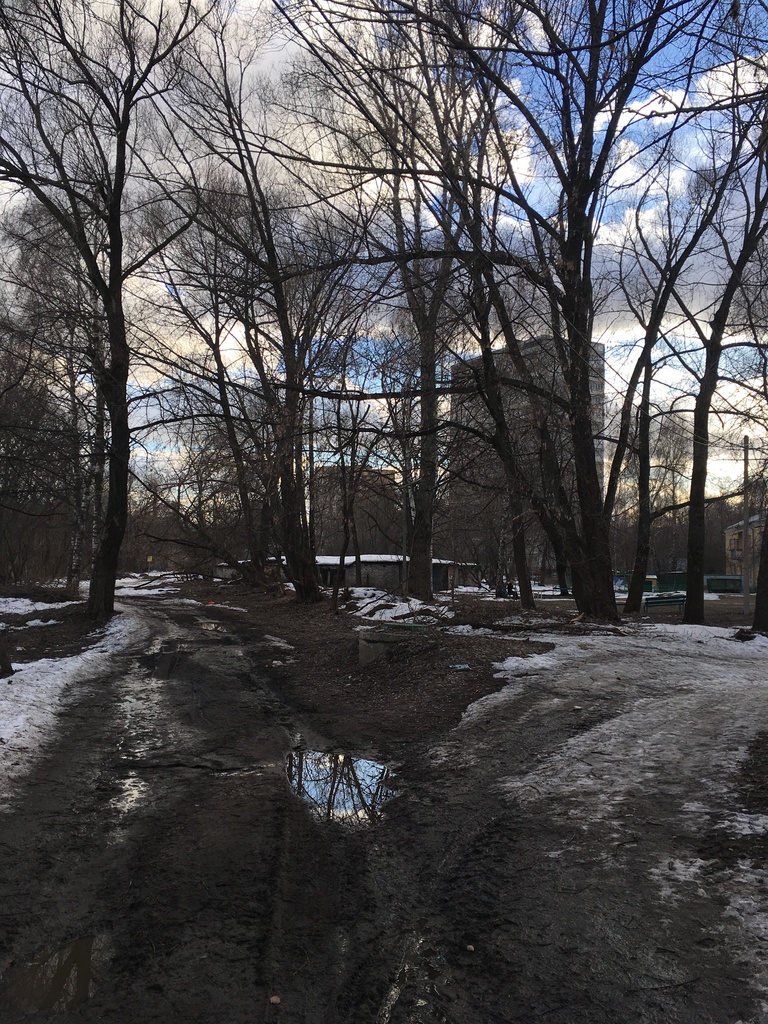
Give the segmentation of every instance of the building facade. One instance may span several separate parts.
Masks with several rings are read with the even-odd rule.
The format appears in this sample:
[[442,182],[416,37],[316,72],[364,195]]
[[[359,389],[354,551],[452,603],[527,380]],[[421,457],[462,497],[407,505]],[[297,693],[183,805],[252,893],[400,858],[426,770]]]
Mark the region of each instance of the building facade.
[[[744,541],[745,535],[744,520],[725,527],[726,574],[733,576],[742,576],[744,568],[745,545]],[[747,538],[750,573],[750,589],[756,588],[763,534],[766,523],[766,512],[761,512],[750,517],[748,527]]]

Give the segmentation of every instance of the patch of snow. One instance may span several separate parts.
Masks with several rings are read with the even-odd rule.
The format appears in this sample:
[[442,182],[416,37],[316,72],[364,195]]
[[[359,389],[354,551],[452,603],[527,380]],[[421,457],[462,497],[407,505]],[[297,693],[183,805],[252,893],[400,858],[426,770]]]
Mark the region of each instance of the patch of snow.
[[356,601],[368,601],[376,598],[382,600],[390,598],[387,592],[368,587],[351,587],[349,591],[352,599]]
[[409,619],[425,621],[434,621],[450,619],[455,614],[449,608],[439,604],[423,602],[415,598],[402,599],[381,591],[369,591],[370,596],[357,609],[354,614],[359,617],[381,621],[390,621],[404,619]]
[[561,621],[554,616],[550,616],[526,614],[512,614],[501,617],[495,620],[498,625],[511,627],[521,625],[553,625]]
[[116,594],[120,597],[140,597],[165,596],[171,593],[178,592],[179,587],[167,587],[151,588],[145,587],[135,588],[128,586],[119,586],[116,590]]
[[744,861],[738,863],[731,879],[731,885],[737,891],[730,895],[728,907],[724,913],[724,917],[735,919],[748,937],[757,939],[762,946],[768,939],[768,911],[765,896],[761,900],[754,897],[754,892],[765,894],[768,872],[754,867],[750,862]]
[[739,812],[726,818],[718,823],[716,827],[727,831],[735,836],[751,836],[762,835],[768,832],[768,815]]
[[[596,829],[606,831],[617,845],[636,840],[636,820],[624,813],[637,797],[655,809],[661,836],[665,823],[677,830],[683,820],[693,835],[715,828],[737,836],[768,834],[768,815],[749,814],[740,808],[733,784],[751,743],[768,722],[768,688],[765,684],[768,640],[760,635],[747,644],[733,641],[734,629],[652,623],[615,635],[593,631],[585,635],[542,634],[536,638],[556,645],[552,651],[527,658],[508,658],[495,667],[507,685],[499,692],[480,699],[467,710],[456,734],[486,736],[486,723],[516,716],[520,695],[542,687],[535,713],[541,715],[579,706],[597,710],[600,723],[552,747],[533,770],[514,775],[499,762],[496,783],[509,800],[556,818],[585,838]],[[721,923],[753,967],[755,988],[768,991],[768,958],[761,952],[768,935],[768,875],[740,860],[735,867],[717,871],[718,899],[726,909]],[[649,845],[658,860],[648,873],[661,899],[673,903],[693,897],[711,900],[710,862],[681,858]],[[601,695],[611,692],[611,705],[602,704]],[[606,719],[604,708],[612,707],[612,717]],[[577,837],[569,850],[579,848]]]
[[120,614],[110,622],[90,649],[71,658],[44,659],[21,665],[14,665],[15,673],[9,680],[0,680],[0,810],[6,808],[12,791],[13,780],[28,772],[42,748],[55,733],[58,713],[68,687],[104,670],[113,655],[143,636],[145,631],[139,621],[126,614]]
[[0,598],[0,614],[24,615],[53,609],[59,609],[79,603],[75,601],[53,602],[50,603],[19,598]]
[[283,650],[292,651],[295,649],[291,644],[280,638],[265,634],[264,639],[269,642],[270,646]]
[[705,804],[695,801],[687,801],[682,806],[682,810],[688,813],[700,814],[704,814],[707,812],[707,808]]
[[697,858],[692,860],[670,859],[655,867],[650,869],[649,874],[657,884],[662,900],[671,903],[677,903],[687,895],[686,888],[694,887],[696,894],[700,896],[706,896],[705,890],[701,887],[700,880],[702,869],[706,867],[709,862]]

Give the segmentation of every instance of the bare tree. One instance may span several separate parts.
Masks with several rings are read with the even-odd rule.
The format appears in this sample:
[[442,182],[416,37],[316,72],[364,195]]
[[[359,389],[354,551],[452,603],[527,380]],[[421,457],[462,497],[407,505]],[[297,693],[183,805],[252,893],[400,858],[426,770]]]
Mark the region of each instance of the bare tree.
[[154,367],[166,392],[157,401],[154,420],[149,418],[148,431],[156,429],[155,420],[176,423],[180,437],[192,438],[202,416],[209,431],[219,430],[226,437],[242,515],[247,560],[238,555],[240,571],[252,582],[263,581],[269,555],[275,551],[271,517],[277,494],[277,480],[274,471],[274,448],[269,437],[268,416],[257,375],[242,359],[238,334],[240,322],[233,298],[240,279],[240,260],[220,238],[198,224],[160,253],[153,268],[159,295],[155,313],[156,328],[145,354],[146,361]]
[[[154,103],[178,71],[178,53],[203,16],[190,0],[150,3],[143,0],[119,0],[115,5],[95,7],[86,0],[44,0],[33,5],[9,0],[0,11],[0,179],[27,192],[70,238],[101,307],[107,328],[107,352],[94,369],[109,421],[109,481],[103,524],[94,555],[88,608],[94,617],[112,614],[119,553],[127,519],[130,442],[127,394],[131,349],[124,299],[127,281],[151,257],[135,222],[152,198],[154,188],[148,181],[148,165],[153,159],[149,124]],[[187,220],[178,217],[168,227],[169,236],[182,230]]]
[[65,494],[69,509],[67,589],[77,595],[89,545],[88,526],[95,537],[101,531],[101,503],[96,494],[103,471],[103,403],[94,388],[94,367],[103,357],[104,326],[93,293],[71,240],[36,202],[15,203],[3,223],[6,240],[13,248],[6,262],[7,285],[12,289],[12,318],[16,326],[34,340],[39,370],[43,371],[50,392],[55,399],[67,441]]
[[733,73],[734,116],[713,130],[713,150],[717,151],[724,135],[726,145],[737,146],[744,156],[743,164],[729,182],[730,202],[713,221],[712,232],[720,250],[718,279],[712,299],[706,305],[706,321],[701,308],[678,294],[678,303],[685,312],[702,348],[703,358],[695,371],[698,385],[693,414],[693,441],[687,558],[688,592],[684,621],[694,623],[704,622],[704,584],[706,527],[705,512],[710,433],[710,412],[719,381],[722,355],[729,343],[732,311],[746,270],[768,231],[768,159],[765,146],[766,92],[762,82],[756,95],[751,83],[748,97],[743,97],[738,63]]
[[270,153],[271,137],[263,127],[274,112],[253,87],[258,48],[247,35],[239,38],[223,18],[202,41],[193,77],[186,81],[183,95],[189,135],[198,152],[223,169],[207,176],[199,174],[189,158],[181,203],[187,199],[203,229],[219,239],[232,255],[226,299],[228,311],[240,327],[243,355],[255,373],[272,435],[279,501],[275,520],[290,579],[300,601],[312,602],[320,598],[307,497],[310,432],[307,428],[312,395],[334,371],[336,355],[366,298],[354,298],[350,286],[362,237],[336,216],[332,208],[311,202],[312,196],[284,174]]
[[55,575],[65,571],[70,501],[70,478],[74,469],[71,459],[71,432],[65,411],[60,409],[46,356],[39,346],[34,332],[22,318],[15,322],[7,313],[0,325],[0,486],[0,579],[18,584],[31,575]]
[[330,609],[334,612],[338,609],[338,597],[342,578],[346,578],[346,557],[351,543],[355,548],[356,577],[360,575],[359,546],[356,542],[355,507],[358,490],[367,471],[372,452],[371,444],[367,443],[363,428],[371,409],[358,401],[346,405],[335,401],[329,411],[335,423],[333,429],[335,462],[337,471],[336,478],[339,484],[342,539],[338,557],[338,568],[334,579]]
[[[488,318],[487,304],[513,370],[519,395],[533,407],[547,401],[526,356],[538,337],[549,338],[562,384],[556,403],[569,425],[576,503],[570,509],[556,452],[545,435],[543,450],[556,473],[539,511],[552,522],[565,522],[562,536],[579,582],[578,599],[583,612],[616,619],[609,541],[610,509],[602,490],[601,416],[593,392],[597,316],[604,297],[596,244],[600,227],[621,204],[626,152],[649,144],[636,110],[655,101],[666,87],[690,91],[698,43],[716,24],[715,4],[702,3],[599,6],[555,0],[532,7],[506,3],[483,11],[447,0],[425,3],[367,4],[352,11],[309,2],[279,5],[326,69],[344,83],[359,116],[371,118],[376,132],[382,129],[374,104],[361,105],[360,93],[375,90],[381,65],[391,52],[390,39],[395,34],[410,54],[410,65],[398,58],[391,71],[419,97],[418,119],[410,103],[401,113],[401,125],[419,140],[419,163],[414,172],[448,187],[461,228],[453,254],[464,267],[477,315]],[[433,84],[447,81],[459,85],[453,118],[432,103]],[[498,443],[515,478],[514,442],[503,441],[505,426],[498,418]],[[530,315],[522,322],[509,295],[528,291]],[[391,165],[369,154],[368,173],[392,174]],[[545,431],[553,419],[540,408],[533,416]],[[412,149],[402,146],[400,165],[407,166]],[[380,45],[383,59],[370,55]],[[408,78],[402,68],[419,69]]]

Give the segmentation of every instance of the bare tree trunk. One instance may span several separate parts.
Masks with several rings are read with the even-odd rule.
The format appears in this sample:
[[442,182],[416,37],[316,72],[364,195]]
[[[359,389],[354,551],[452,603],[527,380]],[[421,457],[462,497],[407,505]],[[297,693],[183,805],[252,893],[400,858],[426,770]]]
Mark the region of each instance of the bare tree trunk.
[[353,515],[351,526],[351,531],[353,548],[355,560],[355,583],[356,587],[362,587],[362,565],[360,545],[354,516]]
[[522,608],[526,610],[535,610],[535,606],[527,556],[525,528],[521,517],[517,516],[513,519],[512,530],[512,547],[518,586],[518,590]]
[[[342,579],[345,574],[345,564],[351,538],[354,513],[354,469],[349,464],[344,451],[340,450],[339,468],[341,493],[342,533],[342,543],[339,555],[338,567],[333,588],[331,602],[331,610],[334,614],[338,609],[338,597]],[[340,443],[342,439],[341,411],[337,406],[336,415],[336,420]]]
[[646,362],[645,373],[638,420],[638,437],[637,441],[639,465],[638,488],[638,500],[639,504],[635,560],[627,598],[623,610],[625,614],[636,613],[641,610],[650,553],[651,508],[650,485],[650,398],[651,372],[650,362]]
[[496,565],[495,584],[495,593],[497,597],[506,596],[507,588],[506,572],[507,550],[507,539],[509,516],[509,511],[507,507],[503,513],[500,525]]
[[[201,21],[191,4],[181,3],[175,15],[167,10],[143,11],[140,19],[130,3],[119,1],[98,8],[66,3],[54,8],[8,2],[0,6],[0,57],[3,104],[13,103],[16,116],[4,120],[0,171],[4,181],[26,190],[66,234],[83,263],[97,303],[106,317],[108,358],[94,361],[93,371],[109,417],[108,490],[104,520],[97,539],[89,597],[89,613],[98,619],[113,613],[118,560],[127,520],[130,443],[127,392],[129,349],[122,297],[125,280],[163,246],[157,238],[142,250],[142,232],[133,231],[129,266],[125,263],[126,190],[133,176],[137,121],[148,127],[162,65],[176,59],[175,54]],[[145,213],[152,204],[150,188],[144,189]],[[170,226],[171,234],[181,234],[187,223]]]
[[522,508],[522,503],[515,491],[510,491],[510,503],[512,512],[511,531],[511,542],[521,607],[526,610],[535,610],[535,605],[528,561],[525,526],[525,514]]
[[650,538],[649,533],[650,517],[645,515],[641,507],[638,523],[638,531],[636,543],[635,561],[626,600],[623,609],[624,614],[631,614],[641,611],[650,554]]
[[76,473],[75,486],[76,497],[70,539],[66,589],[68,594],[75,599],[79,594],[79,586],[82,574],[82,563],[83,547],[86,531],[86,511],[83,476],[82,469]]
[[572,582],[572,590],[577,609],[581,610],[584,606],[586,602],[585,593],[585,589],[580,570],[577,564],[571,564]]
[[562,550],[555,552],[555,558],[556,572],[558,584],[558,588],[561,596],[569,596],[568,579],[568,565]]
[[705,623],[704,598],[704,588],[706,525],[706,490],[709,448],[709,418],[712,400],[718,381],[720,346],[710,342],[707,351],[705,371],[696,400],[693,419],[693,441],[687,552],[687,594],[683,622],[690,624],[701,624]]
[[339,556],[338,565],[333,587],[331,601],[331,612],[334,613],[338,610],[338,598],[342,580],[345,575],[346,561],[347,552],[349,548],[351,536],[349,518],[345,515],[343,519],[343,535],[342,544]]
[[[592,354],[591,332],[592,282],[581,277],[578,269],[589,232],[585,219],[582,228],[575,226],[570,245],[566,247],[567,263],[577,269],[564,288],[563,319],[569,326],[567,350],[569,355],[567,379],[570,410],[570,433],[572,442],[580,525],[579,536],[579,569],[585,589],[584,601],[580,610],[590,617],[605,621],[619,621],[613,584],[613,571],[610,544],[610,517],[605,507],[598,466],[591,394]],[[571,552],[571,565],[577,564]]]
[[90,531],[91,559],[91,572],[94,558],[98,547],[104,520],[104,491],[106,460],[105,412],[103,396],[99,388],[95,397],[95,405],[93,435],[93,447],[90,462],[90,493],[91,515]]
[[234,464],[240,507],[244,520],[246,545],[248,550],[249,566],[243,569],[243,575],[247,582],[256,585],[264,582],[265,555],[262,546],[261,530],[257,529],[255,515],[251,497],[251,485],[243,447],[238,434],[227,387],[227,377],[220,346],[220,329],[217,323],[215,335],[210,346],[212,350],[216,368],[218,396],[230,451]]
[[0,678],[9,678],[14,672],[11,661],[10,652],[7,645],[4,640],[0,639]]
[[414,513],[410,544],[410,558],[408,588],[408,594],[427,602],[433,598],[432,562],[433,558],[433,523],[438,473],[438,402],[436,390],[435,340],[433,331],[427,329],[420,338],[421,352],[421,380],[422,394],[420,402],[422,431],[418,478],[416,482],[414,497]]
[[70,447],[72,471],[72,520],[70,534],[66,589],[68,594],[75,598],[79,597],[79,587],[82,571],[83,546],[85,539],[87,523],[87,482],[81,446],[80,413],[77,395],[77,382],[71,352],[67,359],[68,391],[70,423],[72,438]]
[[121,299],[117,295],[114,299],[110,327],[111,363],[103,374],[101,384],[110,423],[110,443],[108,455],[108,491],[103,523],[94,557],[88,604],[89,613],[94,619],[113,615],[119,554],[127,523],[130,446],[130,432],[128,416],[127,389],[129,357]]
[[556,575],[561,596],[569,596],[568,581],[568,563],[562,534],[557,524],[545,508],[539,506],[534,509],[550,543],[554,554]]
[[114,228],[114,239],[108,271],[107,292],[104,303],[107,323],[108,365],[96,359],[98,387],[109,422],[109,445],[107,455],[108,482],[106,504],[94,551],[88,601],[88,613],[96,619],[113,615],[119,555],[127,524],[129,483],[130,434],[127,387],[130,356],[122,297],[122,237],[117,224]]
[[297,478],[291,437],[282,439],[283,458],[279,460],[280,470],[280,513],[282,546],[286,558],[287,574],[295,588],[297,599],[303,603],[315,603],[322,599],[318,578],[315,556],[310,541],[304,507],[305,496],[302,481]]
[[432,507],[434,490],[425,486],[425,479],[421,475],[414,499],[414,516],[411,539],[408,579],[408,595],[424,601],[430,601],[433,595],[432,578]]

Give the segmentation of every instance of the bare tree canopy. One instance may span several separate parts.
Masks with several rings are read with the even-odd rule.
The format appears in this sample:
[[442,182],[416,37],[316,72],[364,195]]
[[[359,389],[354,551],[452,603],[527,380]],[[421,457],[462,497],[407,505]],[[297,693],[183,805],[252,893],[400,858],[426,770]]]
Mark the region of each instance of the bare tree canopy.
[[[702,621],[712,416],[736,414],[744,393],[761,400],[762,287],[768,195],[765,155],[768,17],[758,0],[733,5],[714,0],[468,4],[460,0],[275,1],[268,10],[197,6],[190,0],[93,5],[75,0],[0,4],[0,179],[7,187],[6,239],[15,252],[40,252],[37,268],[70,259],[78,325],[67,336],[83,357],[72,365],[71,401],[82,401],[90,440],[73,455],[84,471],[71,529],[82,534],[87,514],[97,521],[90,599],[93,615],[110,614],[130,500],[132,442],[166,451],[146,477],[153,503],[176,517],[175,543],[197,546],[262,581],[282,563],[301,601],[320,599],[316,562],[320,481],[338,479],[344,544],[355,543],[355,492],[368,469],[392,474],[410,593],[429,598],[438,519],[460,504],[452,478],[495,494],[497,550],[507,532],[521,597],[532,607],[529,533],[542,537],[583,614],[615,621],[616,508],[635,508],[634,579],[627,610],[638,609],[661,503],[654,498],[655,421],[685,406],[687,505],[688,621]],[[30,265],[23,284],[34,322],[53,322]],[[97,509],[98,449],[106,458],[105,508]],[[51,308],[70,301],[62,292],[49,295]]]

